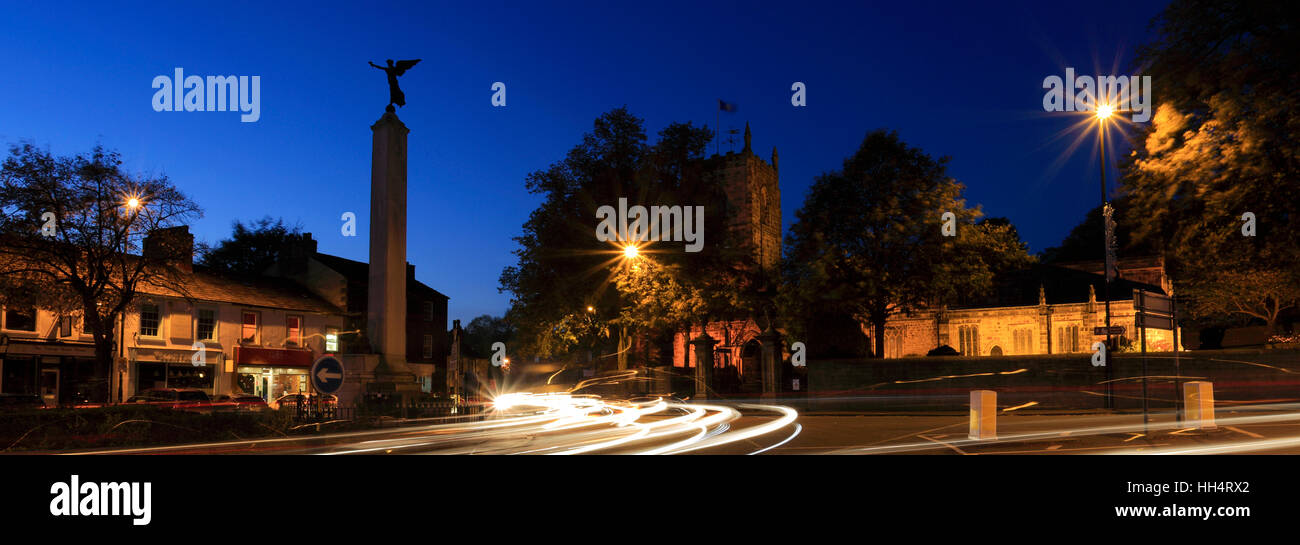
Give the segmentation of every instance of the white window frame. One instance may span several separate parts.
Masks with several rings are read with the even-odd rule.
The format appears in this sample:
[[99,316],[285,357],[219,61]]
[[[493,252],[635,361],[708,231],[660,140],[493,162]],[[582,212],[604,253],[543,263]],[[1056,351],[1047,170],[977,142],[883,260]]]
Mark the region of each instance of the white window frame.
[[[162,313],[163,305],[157,302],[150,301],[148,302],[142,302],[138,314],[138,332],[141,337],[152,339],[159,339],[163,337],[163,317]],[[145,307],[154,307],[157,321],[154,334],[147,334],[144,324]]]
[[[220,326],[219,313],[217,308],[204,306],[196,306],[194,310],[194,330],[195,340],[200,341],[210,341],[214,342],[219,339],[220,331]],[[201,313],[205,311],[211,312],[213,325],[211,337],[205,338],[200,337],[199,330],[200,332]]]

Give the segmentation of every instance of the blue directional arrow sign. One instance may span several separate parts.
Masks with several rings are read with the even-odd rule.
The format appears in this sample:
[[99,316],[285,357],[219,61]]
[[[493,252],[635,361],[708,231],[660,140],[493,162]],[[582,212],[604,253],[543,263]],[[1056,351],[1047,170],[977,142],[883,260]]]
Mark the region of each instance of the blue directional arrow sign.
[[310,374],[313,385],[319,393],[332,393],[338,390],[343,383],[344,369],[340,360],[333,356],[326,355],[316,360],[311,369]]

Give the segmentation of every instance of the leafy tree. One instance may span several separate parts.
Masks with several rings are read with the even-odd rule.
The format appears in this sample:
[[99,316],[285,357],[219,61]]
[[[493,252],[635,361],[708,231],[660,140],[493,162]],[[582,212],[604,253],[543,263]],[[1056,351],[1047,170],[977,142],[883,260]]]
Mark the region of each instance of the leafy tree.
[[237,219],[233,224],[232,237],[218,242],[213,248],[203,248],[200,252],[200,264],[217,271],[239,275],[260,275],[273,265],[292,237],[301,235],[301,227],[296,225],[292,227],[285,226],[283,218],[273,220],[270,216],[245,224]]
[[[786,280],[781,299],[786,312],[805,322],[820,313],[845,313],[873,325],[876,357],[883,357],[885,321],[891,316],[958,299],[961,295],[989,290],[996,269],[1030,261],[1011,225],[994,222],[975,226],[974,220],[980,215],[978,208],[967,208],[961,196],[962,185],[946,175],[947,158],[935,159],[901,141],[895,132],[879,130],[868,134],[855,154],[844,161],[843,169],[818,176],[810,190],[786,241],[784,273]],[[940,230],[943,213],[951,212],[958,223],[956,237],[945,237]]]
[[471,357],[486,358],[491,356],[492,352],[491,346],[498,341],[508,344],[512,343],[515,331],[513,327],[502,317],[495,317],[485,314],[471,320],[465,330],[464,346]]
[[117,319],[129,309],[141,287],[161,288],[183,296],[189,296],[176,262],[189,258],[193,249],[187,244],[155,244],[142,253],[144,237],[155,230],[183,225],[201,216],[201,210],[165,177],[137,177],[124,171],[119,154],[97,146],[88,154],[57,157],[28,143],[12,147],[0,171],[0,296],[8,307],[41,307],[65,316],[82,318],[83,328],[93,336],[97,366],[106,377],[112,364],[115,345],[113,332]]
[[[506,318],[519,328],[521,350],[545,356],[564,354],[582,348],[592,349],[609,341],[615,330],[681,329],[688,323],[699,323],[735,309],[727,304],[736,300],[736,280],[720,275],[744,264],[744,252],[728,231],[726,201],[720,182],[707,176],[702,157],[710,135],[708,128],[675,122],[660,132],[657,144],[648,144],[642,121],[621,107],[599,116],[590,133],[559,162],[527,176],[527,190],[542,197],[542,203],[530,216],[518,238],[517,263],[502,272],[499,289],[512,293],[512,306]],[[629,204],[705,206],[705,246],[702,252],[688,253],[660,241],[642,245],[639,258],[625,258],[622,245],[595,239],[596,209],[603,205],[617,205],[619,197],[627,198]],[[653,317],[649,309],[669,302],[642,298],[650,292],[664,296],[690,293],[696,299],[689,305],[675,307],[681,312]],[[636,277],[618,277],[637,270],[655,271],[656,278],[690,290],[665,292],[652,286],[634,287]]]
[[[1077,261],[1100,261],[1104,259],[1104,231],[1102,206],[1098,205],[1087,213],[1083,221],[1074,227],[1059,246],[1045,249],[1039,255],[1040,260],[1046,263],[1057,263]],[[1117,256],[1132,256],[1149,255],[1160,251],[1148,241],[1137,241],[1132,235],[1136,222],[1130,218],[1131,207],[1128,196],[1122,196],[1112,201],[1117,249]]]
[[[1131,200],[1135,237],[1164,250],[1178,292],[1196,313],[1234,312],[1260,318],[1275,330],[1277,314],[1300,304],[1295,290],[1276,288],[1300,283],[1300,216],[1296,209],[1295,180],[1300,179],[1300,92],[1300,56],[1296,55],[1298,11],[1293,4],[1260,2],[1222,3],[1200,0],[1174,1],[1158,18],[1159,38],[1141,50],[1140,60],[1150,66],[1158,105],[1151,124],[1140,133],[1140,144],[1124,165],[1124,187]],[[1255,217],[1256,236],[1242,236],[1245,213]]]

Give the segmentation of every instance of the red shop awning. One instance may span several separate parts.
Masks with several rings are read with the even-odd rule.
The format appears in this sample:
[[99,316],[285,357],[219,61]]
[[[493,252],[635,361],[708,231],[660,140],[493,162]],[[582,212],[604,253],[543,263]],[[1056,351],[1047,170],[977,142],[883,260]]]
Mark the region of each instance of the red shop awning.
[[238,365],[253,365],[287,367],[302,367],[309,368],[313,364],[314,358],[311,350],[277,349],[235,346],[235,360]]

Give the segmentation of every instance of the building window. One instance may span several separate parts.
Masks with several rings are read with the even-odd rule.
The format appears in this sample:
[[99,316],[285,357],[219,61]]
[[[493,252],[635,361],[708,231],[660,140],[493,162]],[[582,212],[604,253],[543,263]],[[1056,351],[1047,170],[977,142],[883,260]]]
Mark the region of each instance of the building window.
[[14,309],[6,308],[4,315],[5,321],[5,329],[20,331],[36,331],[36,312],[34,308],[18,308]]
[[974,325],[964,325],[959,327],[959,351],[964,356],[980,356],[979,343],[978,326]]
[[214,340],[216,331],[216,311],[212,309],[198,309],[196,321],[196,335],[199,340]]
[[1013,334],[1014,345],[1014,350],[1013,354],[1019,355],[1034,354],[1033,343],[1033,330],[1028,328],[1016,329]]
[[424,305],[425,309],[425,320],[431,322],[435,320],[435,307],[434,302],[430,301],[425,301]]
[[159,337],[160,315],[159,306],[155,304],[142,304],[140,312],[140,335],[148,337]]
[[423,335],[423,359],[432,359],[433,355],[434,336],[429,334]]
[[338,351],[338,337],[337,332],[332,329],[325,334],[325,351],[328,353],[334,353]]
[[246,311],[242,315],[241,342],[252,344],[257,344],[258,340],[259,313]]
[[884,346],[885,352],[884,357],[889,358],[900,358],[904,356],[903,351],[903,337],[901,328],[887,328],[885,332],[885,339]]
[[59,336],[64,337],[71,337],[72,335],[74,318],[71,316],[61,316],[59,322]]
[[184,364],[182,365],[168,365],[166,371],[166,383],[168,388],[185,388],[210,389],[214,387],[215,365],[200,365]]
[[1060,351],[1062,353],[1069,353],[1080,352],[1079,339],[1079,325],[1071,325],[1058,328],[1058,336]]
[[286,316],[286,346],[297,347],[302,345],[302,318],[299,316]]

